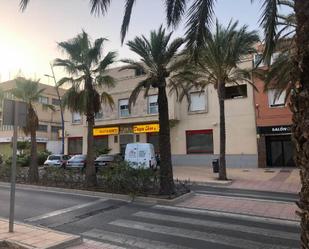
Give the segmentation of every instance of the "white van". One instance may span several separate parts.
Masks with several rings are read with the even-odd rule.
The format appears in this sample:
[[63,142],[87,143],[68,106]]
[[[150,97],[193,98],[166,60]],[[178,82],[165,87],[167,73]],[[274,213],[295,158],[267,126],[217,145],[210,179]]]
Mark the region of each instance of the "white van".
[[129,162],[133,167],[142,167],[147,168],[149,167],[155,169],[157,168],[157,163],[153,145],[149,143],[131,143],[126,145],[125,156],[125,161]]

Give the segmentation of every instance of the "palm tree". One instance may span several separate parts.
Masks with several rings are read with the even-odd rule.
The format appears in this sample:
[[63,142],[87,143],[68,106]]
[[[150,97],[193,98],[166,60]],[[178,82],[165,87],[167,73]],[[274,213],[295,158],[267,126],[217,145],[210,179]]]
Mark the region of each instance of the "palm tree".
[[156,31],[151,31],[149,40],[144,36],[138,37],[127,43],[128,47],[141,58],[141,62],[137,62],[132,60],[121,60],[124,62],[129,64],[120,70],[131,69],[141,70],[147,74],[146,79],[139,82],[134,90],[133,90],[129,99],[129,106],[134,105],[140,93],[144,90],[144,97],[147,97],[150,89],[154,88],[158,90],[158,98],[159,120],[160,129],[159,134],[160,158],[160,186],[162,194],[170,194],[174,193],[173,171],[172,172],[171,151],[170,136],[169,115],[167,93],[167,79],[173,71],[173,61],[176,54],[180,47],[185,42],[180,37],[170,42],[172,33],[166,33],[165,29],[161,27]]
[[214,33],[210,34],[199,51],[199,59],[197,64],[190,63],[191,55],[189,55],[185,64],[184,71],[180,74],[176,74],[174,77],[175,81],[179,81],[190,82],[194,85],[204,88],[208,85],[213,85],[217,91],[219,104],[220,116],[220,149],[219,172],[219,180],[227,180],[226,167],[226,160],[225,156],[226,152],[225,103],[225,91],[226,85],[239,85],[240,82],[245,82],[250,84],[254,87],[251,81],[251,70],[238,68],[238,64],[242,58],[253,52],[253,45],[260,40],[256,31],[249,32],[247,26],[243,26],[239,29],[237,29],[238,22],[231,23],[225,28],[217,22]]
[[[31,140],[31,159],[29,171],[29,181],[32,183],[36,183],[39,181],[38,166],[37,148],[36,135],[36,131],[38,128],[39,122],[37,114],[35,108],[35,104],[38,102],[39,98],[45,89],[39,89],[39,81],[35,81],[28,79],[22,78],[18,78],[15,80],[16,84],[16,88],[12,90],[12,94],[18,99],[26,103],[27,103],[28,109],[27,118],[27,122],[25,127],[23,127],[23,130],[26,135],[30,134]],[[53,110],[53,106],[47,104],[43,104],[43,108],[49,108]]]
[[80,113],[86,116],[86,120],[88,125],[87,138],[86,180],[86,184],[89,186],[95,186],[97,183],[96,173],[94,165],[94,159],[95,155],[94,150],[93,128],[95,124],[95,114],[101,110],[101,103],[112,105],[114,103],[112,98],[104,89],[104,87],[113,87],[115,82],[113,78],[105,74],[107,67],[114,63],[116,56],[116,52],[108,52],[102,59],[102,51],[103,43],[107,40],[103,38],[96,39],[92,44],[88,35],[85,31],[83,31],[72,39],[58,44],[60,48],[67,55],[68,59],[55,59],[54,66],[58,66],[63,67],[70,76],[60,79],[58,83],[59,85],[68,84],[71,86],[63,97],[63,103],[70,111]]

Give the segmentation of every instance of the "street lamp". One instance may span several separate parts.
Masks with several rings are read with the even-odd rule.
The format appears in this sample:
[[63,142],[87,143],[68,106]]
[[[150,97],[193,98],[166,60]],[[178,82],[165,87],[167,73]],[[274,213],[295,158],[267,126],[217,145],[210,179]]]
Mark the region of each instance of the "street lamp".
[[62,139],[62,146],[61,153],[64,154],[64,132],[65,134],[64,127],[64,119],[63,110],[62,101],[60,96],[59,89],[55,76],[53,66],[50,62],[50,64],[52,75],[46,74],[43,75],[50,78],[52,78],[54,80],[55,88],[59,102],[60,108],[61,117]]

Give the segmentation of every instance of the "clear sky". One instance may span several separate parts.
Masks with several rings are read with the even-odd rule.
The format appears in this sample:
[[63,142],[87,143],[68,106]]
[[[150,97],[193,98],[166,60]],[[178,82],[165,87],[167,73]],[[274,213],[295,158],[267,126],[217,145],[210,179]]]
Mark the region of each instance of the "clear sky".
[[[110,41],[106,44],[105,51],[114,50],[118,51],[120,58],[137,58],[130,52],[125,45],[121,46],[120,39],[120,28],[122,20],[124,0],[114,0],[107,16],[103,17],[97,17],[90,15],[89,0],[31,0],[27,10],[23,14],[18,9],[19,0],[0,0],[0,82],[14,77],[20,70],[25,77],[40,78],[42,83],[52,83],[44,74],[50,74],[49,62],[58,57],[63,57],[57,46],[57,42],[68,40],[73,37],[83,29],[94,39],[101,37],[107,37]],[[131,39],[137,35],[144,34],[148,34],[150,30],[158,28],[161,23],[165,24],[165,20],[163,0],[139,0],[134,8],[127,40]],[[249,0],[218,0],[216,6],[215,11],[216,15],[220,22],[226,24],[230,19],[239,20],[240,24],[248,24],[251,29],[258,29],[258,22],[260,14],[260,6],[257,0],[255,4],[251,4]],[[184,32],[184,25],[182,24],[175,32],[174,36],[183,36]],[[59,78],[64,72],[58,70],[56,72]]]

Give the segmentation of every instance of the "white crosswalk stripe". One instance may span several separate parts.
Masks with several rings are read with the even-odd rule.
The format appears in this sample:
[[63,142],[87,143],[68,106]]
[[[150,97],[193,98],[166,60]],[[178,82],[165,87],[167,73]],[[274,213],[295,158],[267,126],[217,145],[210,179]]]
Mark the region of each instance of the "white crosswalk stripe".
[[231,246],[240,248],[245,249],[295,249],[293,248],[281,245],[277,245],[259,242],[251,241],[246,239],[242,239],[234,237],[222,235],[214,233],[204,232],[182,228],[177,227],[173,227],[162,225],[123,219],[119,219],[109,223],[109,224],[120,227],[155,233],[186,238],[195,240],[199,240],[220,245]]
[[223,222],[219,222],[213,221],[190,218],[186,218],[177,216],[161,214],[141,211],[134,214],[133,216],[162,221],[168,221],[188,224],[193,225],[198,225],[200,226],[221,229],[226,229],[249,233],[285,239],[299,240],[299,235],[295,233],[292,233],[267,229],[252,227],[242,225],[225,223]]
[[187,247],[185,247],[173,244],[157,241],[153,240],[145,239],[139,237],[123,234],[121,234],[104,230],[94,229],[83,233],[83,236],[90,238],[97,239],[111,243],[119,244],[125,247],[126,246],[130,246],[131,248],[150,249],[190,249]]

